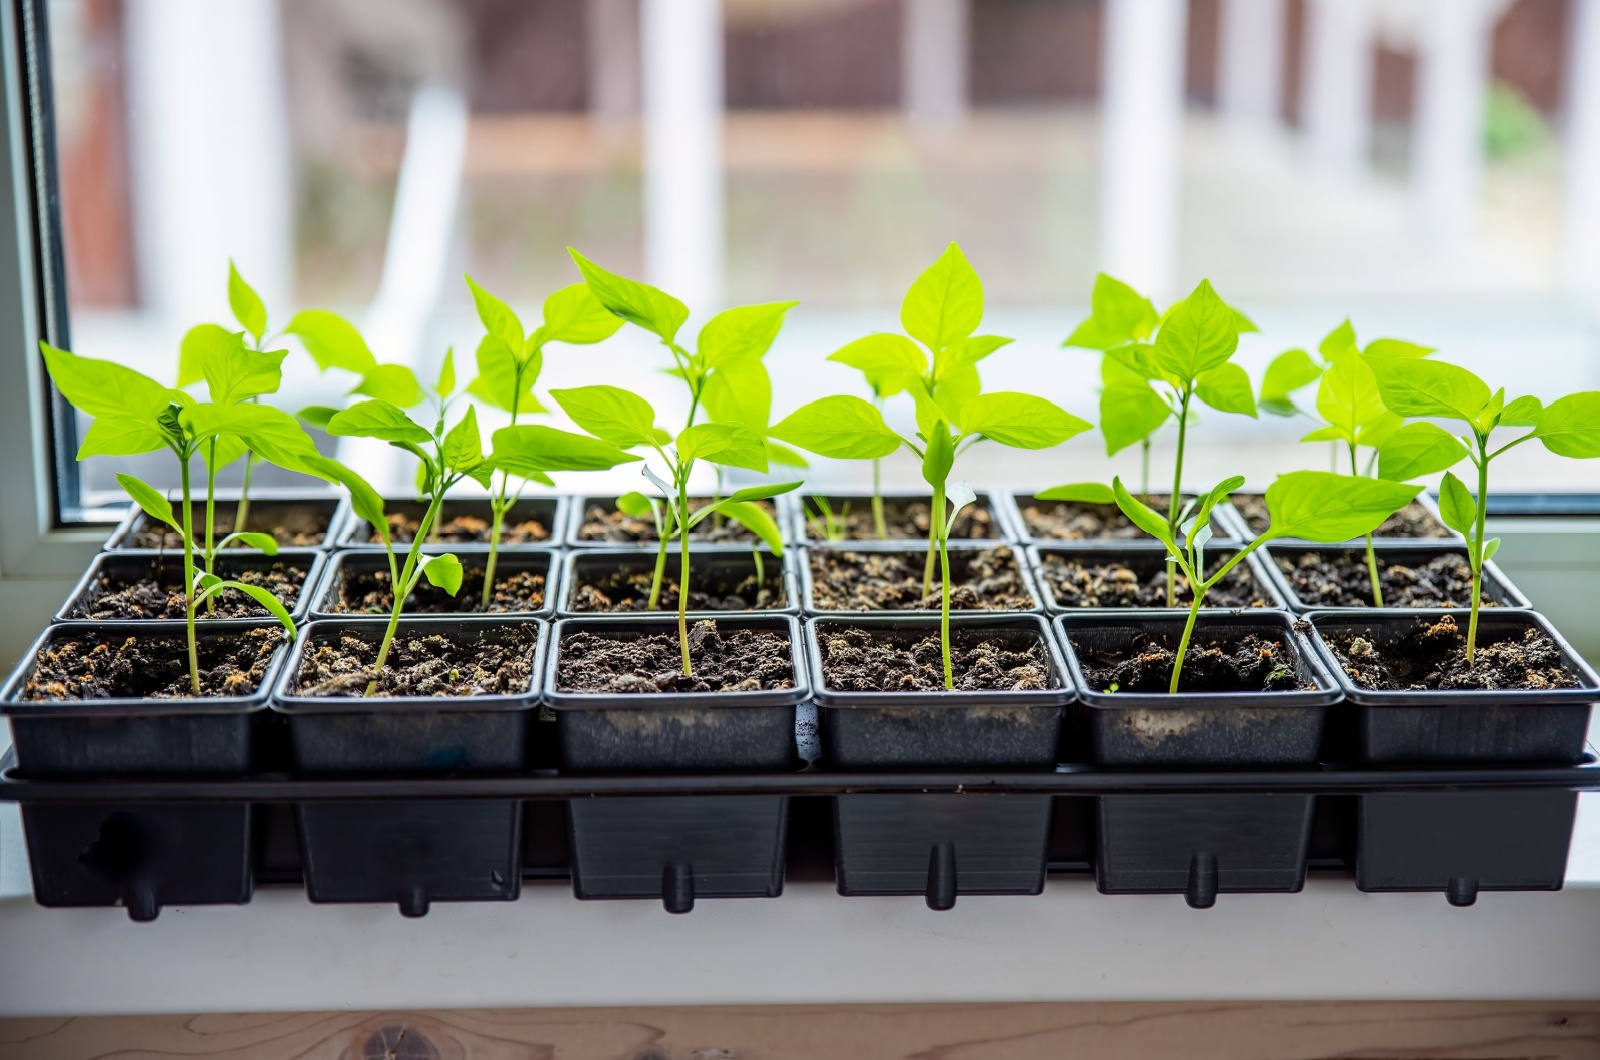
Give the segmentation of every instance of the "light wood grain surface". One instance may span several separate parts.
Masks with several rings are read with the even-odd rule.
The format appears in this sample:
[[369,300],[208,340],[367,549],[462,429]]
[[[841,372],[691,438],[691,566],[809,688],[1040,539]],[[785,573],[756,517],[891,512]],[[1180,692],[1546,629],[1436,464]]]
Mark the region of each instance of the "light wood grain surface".
[[1600,1003],[1348,1003],[1077,1003],[996,1005],[563,1009],[19,1019],[0,1021],[0,1057],[10,1060],[382,1060],[790,1060],[866,1058],[925,1060],[1321,1060],[1358,1057],[1370,1060],[1589,1060],[1600,1057]]

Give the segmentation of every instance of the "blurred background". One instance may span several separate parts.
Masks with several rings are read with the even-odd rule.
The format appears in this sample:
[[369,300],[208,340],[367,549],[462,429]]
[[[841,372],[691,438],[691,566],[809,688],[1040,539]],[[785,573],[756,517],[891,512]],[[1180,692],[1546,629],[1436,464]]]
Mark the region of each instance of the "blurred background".
[[[546,293],[577,278],[565,246],[686,298],[699,321],[725,305],[782,298],[802,301],[769,357],[777,417],[817,395],[861,389],[860,376],[821,358],[866,331],[897,329],[901,293],[950,239],[959,241],[986,282],[987,330],[1019,340],[984,363],[987,389],[1029,388],[1095,420],[1099,355],[1059,345],[1084,314],[1095,271],[1106,269],[1166,304],[1205,277],[1262,327],[1243,341],[1240,360],[1257,380],[1273,353],[1315,342],[1348,314],[1363,340],[1389,335],[1425,343],[1514,392],[1553,395],[1600,385],[1600,0],[226,0],[49,0],[49,16],[73,348],[171,378],[186,327],[226,317],[229,256],[266,299],[274,331],[299,307],[334,307],[361,325],[378,357],[432,372],[450,344],[467,365],[480,333],[461,274],[467,271],[533,320]],[[1193,485],[1239,471],[1262,483],[1283,470],[1327,465],[1326,447],[1296,445],[1306,422],[1209,414],[1191,438]],[[659,348],[629,328],[601,348],[551,348],[540,388],[605,381],[640,389],[664,411],[680,403]],[[1045,454],[973,450],[964,476],[1019,487],[1137,472],[1137,448],[1108,460],[1097,433]],[[1495,464],[1503,488],[1595,488],[1600,469],[1525,446]],[[318,376],[299,352],[281,406],[334,401],[352,380]],[[85,499],[114,486],[111,460],[83,468]],[[818,464],[817,480],[861,478],[863,466]],[[154,460],[143,472],[176,482],[176,471]],[[909,485],[918,474],[909,462],[887,471]],[[403,490],[411,474],[396,463],[390,485]]]

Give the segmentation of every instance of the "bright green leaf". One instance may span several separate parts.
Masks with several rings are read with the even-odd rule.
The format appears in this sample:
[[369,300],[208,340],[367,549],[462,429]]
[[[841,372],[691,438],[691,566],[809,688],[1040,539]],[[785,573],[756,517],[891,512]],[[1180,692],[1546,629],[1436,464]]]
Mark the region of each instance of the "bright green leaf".
[[576,388],[552,390],[551,395],[571,419],[580,427],[601,440],[626,448],[641,445],[654,445],[657,439],[654,410],[646,400],[629,391],[608,385],[597,385]]
[[1105,439],[1107,454],[1112,455],[1131,445],[1146,440],[1172,416],[1172,410],[1165,400],[1145,382],[1106,386],[1101,394],[1099,405],[1100,428]]
[[1225,363],[1201,373],[1196,377],[1195,395],[1204,403],[1219,412],[1242,414],[1256,419],[1257,411],[1251,381],[1243,368],[1233,363]]
[[239,335],[217,324],[200,324],[190,329],[181,341],[180,346],[177,385],[180,389],[204,380],[202,361],[206,351],[233,343],[243,343]]
[[771,410],[771,383],[766,367],[760,358],[749,356],[727,363],[711,372],[701,391],[701,400],[712,421],[741,423],[760,434],[765,433]]
[[973,365],[989,356],[999,349],[1015,341],[1011,338],[993,335],[974,335],[952,344],[946,355],[955,363]]
[[1171,309],[1156,336],[1155,357],[1159,366],[1182,380],[1192,380],[1201,373],[1226,363],[1237,349],[1238,335],[1231,308],[1222,301],[1208,281],[1202,280],[1194,292]]
[[276,555],[279,547],[277,540],[272,534],[257,532],[238,531],[229,534],[223,539],[219,547],[236,542],[250,548],[258,549],[268,555]]
[[1386,410],[1378,391],[1375,375],[1360,356],[1352,352],[1343,352],[1335,355],[1318,388],[1316,402],[1317,411],[1329,425],[1338,429],[1344,437],[1354,439],[1359,429],[1382,416]]
[[1540,414],[1535,435],[1548,450],[1560,456],[1583,459],[1600,457],[1600,392],[1589,391],[1564,396],[1553,401]]
[[455,596],[459,591],[463,575],[463,569],[459,559],[453,554],[448,553],[435,556],[420,556],[419,561],[422,566],[422,571],[429,583],[442,590],[450,596]]
[[447,472],[468,472],[483,462],[481,436],[476,417],[475,409],[469,405],[461,421],[447,432],[443,438],[442,453],[444,467]]
[[968,434],[979,435],[1006,446],[1025,449],[1043,449],[1058,445],[1077,434],[1090,429],[1092,425],[1040,397],[1020,392],[995,392],[975,396],[966,403],[962,411],[962,428]]
[[1434,352],[1436,348],[1428,347],[1402,340],[1387,338],[1380,338],[1369,343],[1362,352],[1363,356],[1392,359],[1414,359],[1424,357]]
[[652,499],[636,491],[630,491],[619,496],[616,501],[616,510],[634,519],[654,518],[655,514],[655,505]]
[[1359,353],[1356,335],[1350,320],[1346,318],[1322,339],[1318,346],[1319,352],[1325,360],[1330,361],[1343,354],[1351,352]]
[[228,296],[231,309],[235,318],[259,343],[265,334],[267,327],[267,314],[264,304],[253,288],[243,280],[231,259],[229,265]]
[[334,436],[368,437],[393,442],[428,443],[432,437],[428,431],[410,419],[402,409],[387,401],[374,399],[361,402],[336,414],[327,424],[327,433]]
[[778,443],[769,438],[766,441],[767,456],[770,464],[788,467],[804,469],[809,467],[809,462],[797,451],[787,446]]
[[201,447],[201,455],[208,467],[214,463],[217,471],[230,465],[245,455],[249,450],[243,438],[235,435],[218,435],[210,443]]
[[728,518],[740,524],[760,538],[772,554],[780,556],[783,552],[783,541],[778,525],[766,509],[755,503],[729,501],[721,507],[721,513]]
[[847,459],[876,459],[890,455],[903,444],[901,438],[887,426],[880,411],[864,399],[845,394],[820,399],[803,406],[771,428],[773,437],[820,456]]
[[1374,374],[1383,404],[1391,411],[1405,417],[1441,417],[1458,419],[1470,424],[1491,398],[1488,386],[1470,371],[1450,363],[1426,359],[1400,359],[1373,357],[1363,359]]
[[338,368],[363,376],[377,366],[376,360],[358,330],[343,317],[328,310],[311,309],[298,312],[284,331],[299,337],[319,369]]
[[759,358],[765,355],[782,327],[787,311],[800,303],[791,301],[767,303],[730,308],[712,317],[700,330],[697,342],[698,355],[707,367],[716,368],[747,358]]
[[352,508],[356,515],[378,530],[386,545],[390,536],[383,498],[362,476],[337,461],[319,455],[306,458],[303,462],[302,470],[330,482],[344,485],[350,494]]
[[1298,471],[1281,476],[1268,487],[1265,500],[1271,517],[1271,524],[1265,536],[1269,538],[1298,537],[1317,542],[1339,542],[1366,535],[1376,529],[1388,517],[1415,498],[1423,487],[1378,479],[1316,471]]
[[1541,400],[1531,394],[1516,398],[1507,404],[1502,411],[1499,425],[1506,427],[1536,427],[1544,411]]
[[406,366],[394,364],[378,364],[368,371],[351,393],[386,401],[401,408],[410,408],[422,403],[424,396],[422,388],[412,370]]
[[1294,415],[1297,411],[1290,398],[1293,393],[1319,379],[1323,370],[1304,349],[1291,349],[1277,356],[1268,366],[1260,390],[1260,408],[1274,415],[1285,416]]
[[533,477],[535,473],[558,471],[585,471],[602,470],[641,459],[606,441],[541,425],[524,425],[502,428],[494,432],[492,460],[495,466],[519,477]]
[[133,456],[156,451],[169,445],[168,435],[160,428],[152,425],[149,421],[114,415],[98,417],[91,422],[82,439],[76,458],[81,461],[93,456]]
[[498,337],[511,349],[521,351],[526,337],[526,332],[520,320],[508,304],[476,283],[469,275],[465,280],[471,292],[479,318],[487,332]]
[[1112,487],[1114,499],[1118,507],[1128,519],[1145,532],[1167,546],[1169,550],[1176,550],[1176,540],[1171,527],[1165,518],[1130,494],[1119,477],[1114,477]]
[[1441,482],[1439,505],[1441,517],[1446,526],[1469,538],[1473,536],[1478,511],[1476,502],[1462,481],[1452,472],[1446,472]]
[[[481,340],[476,353],[478,374],[468,386],[468,393],[503,411],[520,415],[545,411],[535,396],[533,388],[542,367],[542,354],[535,350],[527,360],[519,360],[499,336],[488,334]],[[621,322],[608,313],[608,319]]]
[[296,413],[297,418],[312,426],[325,430],[328,423],[340,410],[336,408],[325,406],[307,406]]
[[942,489],[953,467],[954,457],[954,440],[946,423],[937,419],[927,432],[922,469],[923,479],[936,489]]
[[957,244],[951,242],[936,262],[927,269],[912,283],[901,305],[901,322],[906,332],[937,354],[952,344],[971,335],[981,322],[984,309],[984,294],[981,281]]
[[1091,316],[1077,326],[1063,346],[1104,350],[1123,344],[1148,338],[1160,320],[1152,303],[1128,285],[1104,273],[1096,275],[1091,295]]
[[79,356],[41,341],[40,348],[50,375],[58,390],[73,407],[94,418],[112,416],[148,421],[152,427],[158,418],[182,394],[134,370],[110,361]]
[[568,251],[577,265],[591,292],[604,307],[614,314],[655,334],[671,343],[689,314],[688,308],[679,300],[654,287],[610,272],[592,262],[570,246]]
[[740,423],[706,423],[687,428],[677,436],[676,445],[680,462],[704,460],[715,464],[766,473],[768,468],[763,436]]
[[1356,444],[1380,449],[1386,442],[1405,422],[1403,418],[1386,410],[1382,414],[1359,429],[1356,438]]
[[456,390],[456,375],[453,360],[453,347],[448,347],[434,388],[435,393],[440,397],[448,397]]
[[285,350],[258,352],[249,349],[236,334],[223,332],[226,338],[210,333],[217,341],[209,342],[199,351],[200,365],[212,402],[224,405],[233,404],[276,391],[282,382],[281,364],[287,354]]
[[1113,488],[1100,483],[1085,482],[1056,486],[1034,494],[1035,500],[1090,504],[1115,504],[1116,500]]
[[905,389],[907,377],[917,377],[928,373],[928,360],[922,349],[909,339],[899,334],[875,333],[849,343],[829,356],[828,360],[845,364],[861,371],[878,397],[885,398]]
[[558,341],[573,344],[592,344],[608,338],[622,326],[623,320],[608,310],[593,294],[586,283],[579,282],[556,290],[547,297],[543,306],[543,323],[540,330],[544,341]]
[[1378,475],[1382,478],[1394,481],[1405,481],[1446,470],[1467,456],[1467,450],[1457,438],[1436,425],[1428,422],[1412,422],[1397,428],[1379,448]]
[[124,473],[116,473],[116,480],[133,500],[150,518],[165,524],[183,537],[183,532],[179,520],[167,498],[148,484],[134,476]]
[[289,612],[275,594],[265,587],[236,581],[217,581],[208,588],[205,595],[216,595],[228,590],[234,590],[250,597],[263,607],[284,626],[291,641],[297,634],[295,624]]

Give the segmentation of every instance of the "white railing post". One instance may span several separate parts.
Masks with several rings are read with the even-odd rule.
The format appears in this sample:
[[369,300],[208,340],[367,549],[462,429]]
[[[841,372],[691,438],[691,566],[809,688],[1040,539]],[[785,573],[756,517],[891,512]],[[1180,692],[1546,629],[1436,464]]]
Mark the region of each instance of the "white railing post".
[[920,133],[944,136],[959,128],[965,117],[968,101],[968,0],[902,0],[902,104],[913,126]]
[[644,107],[645,263],[648,280],[687,302],[696,311],[717,307],[724,294],[724,193],[722,132],[724,106],[722,10],[720,0],[642,0],[642,34]]
[[1286,21],[1284,0],[1222,0],[1219,40],[1219,110],[1233,128],[1256,132],[1274,129],[1280,124]]
[[1572,0],[1563,140],[1564,164],[1563,274],[1568,287],[1600,300],[1600,0]]
[[1471,227],[1476,213],[1484,161],[1484,125],[1493,23],[1501,5],[1497,0],[1430,0],[1420,9],[1417,30],[1418,67],[1416,108],[1414,116],[1412,180],[1417,210],[1426,225],[1440,235],[1458,236]]
[[1183,0],[1107,0],[1101,115],[1101,210],[1100,267],[1163,302],[1176,295],[1179,203],[1187,7]]
[[1348,180],[1361,174],[1366,168],[1371,139],[1374,65],[1374,48],[1367,0],[1307,0],[1304,55],[1305,61],[1301,109],[1310,161],[1318,175],[1335,180]]

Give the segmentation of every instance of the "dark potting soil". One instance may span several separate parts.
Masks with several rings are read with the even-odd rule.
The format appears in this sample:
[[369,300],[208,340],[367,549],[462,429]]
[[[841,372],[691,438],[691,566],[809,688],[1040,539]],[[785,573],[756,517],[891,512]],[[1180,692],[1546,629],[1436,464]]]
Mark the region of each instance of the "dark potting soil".
[[[775,557],[763,556],[762,577],[759,583],[753,561],[748,568],[695,566],[691,551],[690,591],[687,610],[733,611],[787,607],[782,575],[782,561]],[[571,598],[572,611],[595,613],[649,612],[650,592],[654,574],[654,557],[624,561],[622,565],[599,571],[588,571],[581,565],[575,568],[578,580]],[[655,611],[675,611],[679,605],[678,584],[672,573],[678,570],[678,558],[669,554]]]
[[[1411,566],[1388,561],[1380,551],[1377,555],[1384,607],[1396,608],[1470,608],[1472,588],[1471,566],[1465,557],[1455,553],[1442,553],[1419,565]],[[1306,551],[1291,557],[1273,557],[1301,601],[1309,606],[1342,607],[1373,607],[1370,577],[1364,549],[1341,553]],[[1500,606],[1485,593],[1483,606]]]
[[720,629],[714,620],[702,620],[692,625],[688,634],[693,675],[683,674],[680,644],[676,632],[639,634],[581,631],[562,638],[557,673],[557,689],[566,692],[618,694],[627,693],[738,692],[787,689],[794,686],[792,653],[787,633],[765,629]]
[[[1374,531],[1374,537],[1389,538],[1431,539],[1448,537],[1450,532],[1419,502],[1413,501],[1392,515]],[[1253,534],[1259,535],[1269,527],[1270,519],[1264,496],[1257,494],[1234,494],[1229,499],[1242,516]]]
[[[89,592],[88,599],[79,603],[71,612],[71,618],[103,620],[185,619],[186,599],[181,577],[164,585],[158,577],[162,564],[152,561],[150,576],[133,582],[103,574]],[[226,575],[226,579],[269,589],[290,611],[294,608],[308,573],[306,569],[279,560],[266,568],[242,570]],[[228,588],[210,599],[211,608],[201,605],[199,618],[251,618],[268,616],[267,610],[244,593]]]
[[[924,596],[923,589],[927,552],[868,552],[815,547],[810,553],[813,604],[820,610],[882,611],[889,610],[939,610],[942,590],[939,562],[935,557],[931,592]],[[979,550],[949,550],[952,581],[951,608],[965,610],[1028,610],[1035,606],[1012,550],[1003,546]]]
[[[937,633],[916,637],[873,632],[865,628],[849,627],[818,631],[825,684],[831,690],[870,692],[945,692],[940,638]],[[951,633],[952,669],[956,691],[1007,691],[1042,690],[1051,687],[1051,668],[1045,647],[1037,638],[1029,637],[1024,647],[1017,634],[958,629]]]
[[[586,510],[579,534],[579,540],[627,543],[636,542],[655,542],[659,540],[653,519],[636,519],[612,508],[592,503]],[[691,530],[689,536],[692,541],[726,543],[754,543],[759,538],[741,525],[728,520],[720,520],[713,516]],[[709,497],[690,497],[689,502],[691,513],[712,502]],[[776,520],[776,509],[769,501],[755,501]]]
[[[537,632],[532,624],[496,626],[491,637],[462,632],[424,632],[401,629],[394,640],[382,671],[378,673],[374,696],[467,697],[485,695],[515,695],[527,692],[532,681]],[[339,635],[337,642],[315,643],[309,648],[297,674],[294,695],[317,697],[362,697],[373,673],[379,643],[347,632]]]
[[1336,635],[1327,638],[1339,665],[1357,686],[1373,690],[1473,690],[1570,688],[1578,685],[1578,678],[1564,667],[1559,646],[1534,626],[1526,629],[1520,638],[1489,642],[1480,639],[1472,666],[1466,662],[1464,631],[1453,616],[1446,615],[1433,622],[1422,622],[1398,643],[1380,646],[1371,633]]
[[[930,532],[930,501],[885,498],[883,502],[886,534],[882,537],[877,533],[870,497],[826,498],[835,518],[832,528],[825,525],[815,500],[808,496],[803,501],[807,522],[807,533],[812,540],[926,540]],[[950,533],[951,539],[998,539],[1001,535],[993,514],[983,502],[976,502],[961,510]]]
[[[1029,533],[1036,539],[1063,540],[1142,540],[1150,537],[1134,524],[1113,504],[1096,504],[1073,502],[1034,501],[1021,506],[1021,514]],[[1167,511],[1170,495],[1166,494],[1135,495],[1161,514]],[[1222,537],[1222,528],[1213,521],[1213,532]]]
[[[1058,553],[1043,553],[1041,571],[1052,591],[1057,605],[1066,608],[1163,608],[1167,606],[1167,566],[1163,563],[1158,570],[1143,579],[1131,566],[1114,561],[1101,562],[1090,556],[1080,557]],[[1205,606],[1234,609],[1273,606],[1273,602],[1259,587],[1246,562],[1241,562],[1226,578],[1206,592]],[[1179,571],[1176,582],[1176,606],[1186,607],[1192,602],[1188,578]],[[1231,557],[1219,555],[1207,564],[1207,576],[1212,575]]]
[[[289,502],[262,501],[253,503],[246,519],[246,531],[271,534],[281,547],[311,547],[322,544],[328,527],[329,513],[318,505],[299,505]],[[182,539],[174,530],[161,525],[153,525],[148,515],[142,514],[123,543],[125,547],[174,551],[183,548]],[[213,533],[216,541],[233,532],[237,501],[217,502],[213,519]],[[205,512],[203,502],[192,506],[193,523],[199,536],[203,537]],[[181,516],[179,504],[174,509],[176,515]],[[230,547],[247,547],[236,543]]]
[[[72,636],[56,640],[38,653],[34,672],[24,686],[20,698],[35,701],[62,701],[119,698],[177,699],[193,698],[185,634],[132,635],[107,631]],[[251,695],[259,688],[273,653],[285,641],[282,627],[272,626],[220,634],[200,634],[197,645],[202,697]]]
[[[472,514],[460,514],[436,521],[435,530],[429,534],[429,540],[444,543],[490,543],[492,523],[488,517]],[[502,522],[500,544],[523,544],[547,541],[551,536],[551,529],[536,517],[514,523]],[[420,524],[420,517],[401,512],[390,512],[387,517],[392,541],[397,544],[408,544],[413,541]],[[367,542],[371,544],[381,544],[381,536],[369,530]]]
[[[1180,686],[1182,692],[1271,692],[1315,690],[1316,684],[1298,680],[1292,652],[1278,641],[1253,634],[1225,641],[1197,634],[1192,639],[1183,664]],[[1166,693],[1169,689],[1176,652],[1177,634],[1157,640],[1139,633],[1132,647],[1111,649],[1089,646],[1077,649],[1078,660],[1090,685],[1098,691],[1147,692]]]
[[[546,577],[541,573],[525,570],[505,574],[498,570],[489,606],[481,606],[486,564],[463,564],[463,575],[460,591],[453,597],[423,580],[412,593],[403,611],[408,614],[492,613],[536,611],[544,606]],[[357,614],[389,614],[394,603],[389,571],[357,572],[347,570],[342,573],[338,596],[329,609],[334,612]]]

